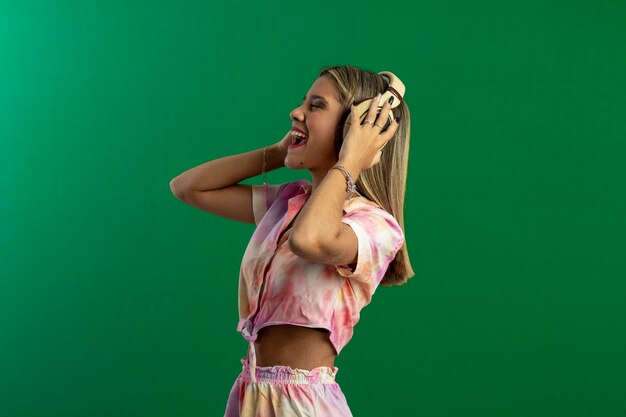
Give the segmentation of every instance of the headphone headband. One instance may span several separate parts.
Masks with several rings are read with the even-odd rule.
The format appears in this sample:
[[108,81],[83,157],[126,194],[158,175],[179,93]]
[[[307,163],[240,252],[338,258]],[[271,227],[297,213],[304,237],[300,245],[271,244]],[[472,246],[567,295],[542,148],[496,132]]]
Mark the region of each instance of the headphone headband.
[[397,107],[403,100],[403,96],[405,92],[405,87],[403,83],[396,75],[389,71],[382,71],[377,74],[385,76],[389,79],[389,85],[387,89],[383,94],[381,98],[381,103],[383,103],[389,99],[393,95],[395,98],[394,102],[391,106],[391,108]]

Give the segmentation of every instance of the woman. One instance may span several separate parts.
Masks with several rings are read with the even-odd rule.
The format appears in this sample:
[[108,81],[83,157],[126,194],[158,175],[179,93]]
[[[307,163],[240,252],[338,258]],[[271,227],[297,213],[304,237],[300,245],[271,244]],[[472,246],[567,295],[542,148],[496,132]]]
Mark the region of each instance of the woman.
[[[233,220],[256,224],[256,229],[244,254],[239,279],[239,330],[249,343],[247,356],[241,359],[242,369],[230,392],[224,416],[352,416],[347,402],[335,378],[338,370],[333,361],[351,337],[361,309],[369,303],[378,285],[401,285],[413,276],[404,238],[403,211],[410,135],[409,110],[403,99],[404,85],[390,72],[378,74],[347,65],[324,68],[305,96],[302,104],[291,112],[292,127],[282,140],[268,147],[211,161],[190,170],[172,180],[171,187],[176,196],[190,205]],[[302,180],[267,186],[264,173],[284,166],[293,169],[309,169],[313,182]],[[263,174],[264,184],[252,186],[238,184],[241,180]]]

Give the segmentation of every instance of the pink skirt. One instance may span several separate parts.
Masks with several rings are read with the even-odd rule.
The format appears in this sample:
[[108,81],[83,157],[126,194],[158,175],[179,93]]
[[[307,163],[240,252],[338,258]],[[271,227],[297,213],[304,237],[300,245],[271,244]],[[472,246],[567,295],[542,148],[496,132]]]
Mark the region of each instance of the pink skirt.
[[242,370],[231,389],[225,411],[225,417],[281,417],[285,416],[320,417],[353,417],[345,397],[335,379],[338,369],[325,366],[318,367],[308,370],[277,365],[264,367],[256,366],[256,383],[251,381],[250,369],[248,358],[241,358]]

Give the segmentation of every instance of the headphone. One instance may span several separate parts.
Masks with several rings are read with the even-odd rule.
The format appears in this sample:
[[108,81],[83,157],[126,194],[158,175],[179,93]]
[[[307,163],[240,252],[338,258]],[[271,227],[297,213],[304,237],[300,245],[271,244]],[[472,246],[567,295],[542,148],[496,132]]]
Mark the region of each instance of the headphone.
[[[388,78],[389,82],[387,89],[382,95],[377,110],[377,116],[381,111],[385,102],[392,96],[394,96],[394,101],[388,114],[388,119],[381,130],[381,132],[385,131],[395,118],[394,113],[390,110],[396,107],[402,102],[405,91],[405,86],[401,80],[391,72],[387,71],[377,73]],[[359,117],[360,124],[362,124],[368,114],[370,106],[375,97],[373,97],[358,104],[355,109]],[[343,126],[343,137],[344,139],[351,125],[351,117],[349,114]]]

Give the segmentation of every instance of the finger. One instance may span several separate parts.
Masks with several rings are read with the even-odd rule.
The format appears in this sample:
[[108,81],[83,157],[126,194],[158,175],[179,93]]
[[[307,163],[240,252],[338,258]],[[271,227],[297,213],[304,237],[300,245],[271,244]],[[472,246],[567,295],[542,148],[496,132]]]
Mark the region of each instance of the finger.
[[385,134],[389,134],[389,136],[393,137],[395,134],[399,126],[397,119],[394,119],[391,123]]
[[[382,106],[382,109],[378,115],[378,116],[375,123],[379,126],[382,126],[378,128],[382,131],[383,128],[387,122],[389,118],[389,114],[391,110],[391,104],[387,101],[385,101]],[[385,133],[391,128],[391,123],[390,125]]]
[[385,132],[384,132],[379,136],[384,140],[385,144],[394,137],[399,125],[399,123],[394,119]]
[[351,120],[351,124],[355,126],[359,126],[360,123],[359,118],[359,112],[357,108],[358,107],[353,104],[351,106],[351,116],[350,114]]
[[385,132],[385,136],[389,136],[389,140],[393,139],[396,135],[396,131],[398,130],[398,126],[400,126],[400,125],[397,120],[394,119],[393,123],[392,121],[391,123]]
[[380,98],[380,94],[372,99],[366,119],[367,120],[373,122],[368,124],[373,127],[373,124],[371,124],[376,122],[377,115],[377,111],[379,106],[380,105],[378,99]]

